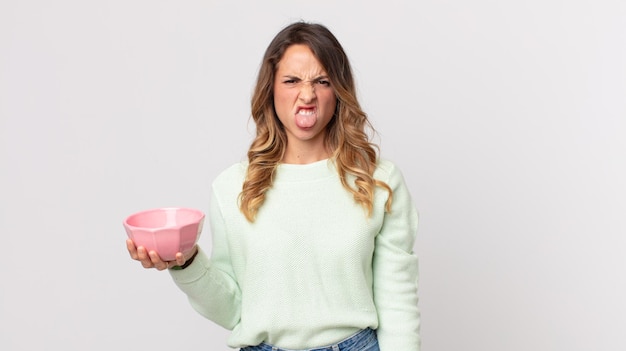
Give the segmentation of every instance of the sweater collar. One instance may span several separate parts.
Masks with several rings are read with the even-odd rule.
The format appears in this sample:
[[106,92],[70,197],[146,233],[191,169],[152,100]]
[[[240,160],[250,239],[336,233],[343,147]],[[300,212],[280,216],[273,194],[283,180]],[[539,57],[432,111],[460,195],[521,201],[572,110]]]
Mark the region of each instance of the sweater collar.
[[331,158],[322,160],[307,164],[286,164],[282,163],[278,165],[276,172],[274,182],[303,182],[323,179],[337,174],[336,168]]

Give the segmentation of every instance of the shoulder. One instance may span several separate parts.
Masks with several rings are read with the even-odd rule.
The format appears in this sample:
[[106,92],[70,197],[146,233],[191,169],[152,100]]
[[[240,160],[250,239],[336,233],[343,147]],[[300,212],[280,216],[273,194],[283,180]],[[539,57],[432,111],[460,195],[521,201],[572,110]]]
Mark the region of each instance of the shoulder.
[[230,189],[234,188],[238,191],[240,191],[244,180],[246,175],[248,163],[247,161],[242,161],[231,165],[218,174],[218,175],[213,182],[213,189]]
[[402,181],[402,174],[400,170],[396,165],[396,164],[389,160],[383,158],[379,158],[377,162],[377,166],[374,174],[374,178],[375,178],[388,183],[391,181],[396,180]]

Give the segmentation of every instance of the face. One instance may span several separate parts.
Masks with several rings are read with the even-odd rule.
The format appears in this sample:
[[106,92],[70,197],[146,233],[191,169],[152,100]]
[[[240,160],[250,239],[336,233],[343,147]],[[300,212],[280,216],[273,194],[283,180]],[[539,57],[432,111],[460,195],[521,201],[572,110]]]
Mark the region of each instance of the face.
[[306,45],[294,44],[287,49],[278,64],[274,82],[274,104],[275,110],[286,131],[288,139],[287,151],[293,150],[294,147],[311,151],[325,151],[324,140],[326,132],[326,127],[333,117],[337,102],[334,90],[327,74],[318,60]]

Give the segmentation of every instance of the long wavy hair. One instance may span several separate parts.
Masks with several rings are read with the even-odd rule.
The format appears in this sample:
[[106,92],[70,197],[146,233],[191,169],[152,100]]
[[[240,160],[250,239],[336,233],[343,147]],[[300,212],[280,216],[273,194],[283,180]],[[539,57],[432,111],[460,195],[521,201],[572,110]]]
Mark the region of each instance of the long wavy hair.
[[[249,222],[253,222],[258,211],[264,202],[267,190],[271,188],[277,167],[283,158],[287,144],[287,135],[274,109],[274,82],[277,66],[289,46],[296,44],[302,44],[309,47],[326,71],[337,98],[337,104],[334,116],[328,124],[326,130],[325,145],[330,151],[343,186],[353,194],[355,200],[363,206],[369,217],[372,212],[375,187],[379,186],[387,190],[389,195],[386,205],[386,211],[390,211],[392,198],[392,190],[387,184],[372,177],[376,167],[378,146],[370,142],[368,131],[374,132],[365,112],[361,108],[356,96],[356,89],[351,67],[343,48],[333,34],[323,25],[313,23],[297,22],[287,26],[276,35],[266,50],[261,65],[251,102],[251,113],[256,126],[256,137],[252,142],[247,154],[249,162],[247,173],[239,200],[240,209]],[[353,178],[353,182],[349,181],[349,175]]]

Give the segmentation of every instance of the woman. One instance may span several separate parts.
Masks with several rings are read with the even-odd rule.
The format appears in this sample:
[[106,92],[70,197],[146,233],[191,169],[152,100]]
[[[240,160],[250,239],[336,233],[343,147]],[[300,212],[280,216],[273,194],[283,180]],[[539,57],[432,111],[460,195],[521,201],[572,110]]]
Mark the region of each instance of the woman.
[[323,25],[298,22],[288,26],[278,33],[266,50],[252,100],[252,116],[256,124],[256,136],[249,149],[247,162],[238,163],[223,171],[213,182],[209,215],[213,246],[210,258],[197,246],[189,258],[178,253],[176,261],[163,262],[156,253],[127,241],[129,254],[146,268],[169,269],[174,281],[187,295],[192,306],[203,316],[232,331],[227,345],[246,351],[276,350],[419,351],[419,312],[417,304],[417,258],[412,252],[417,226],[417,214],[400,171],[390,162],[379,158],[367,134],[369,123],[357,100],[353,76],[346,54],[332,33]]

